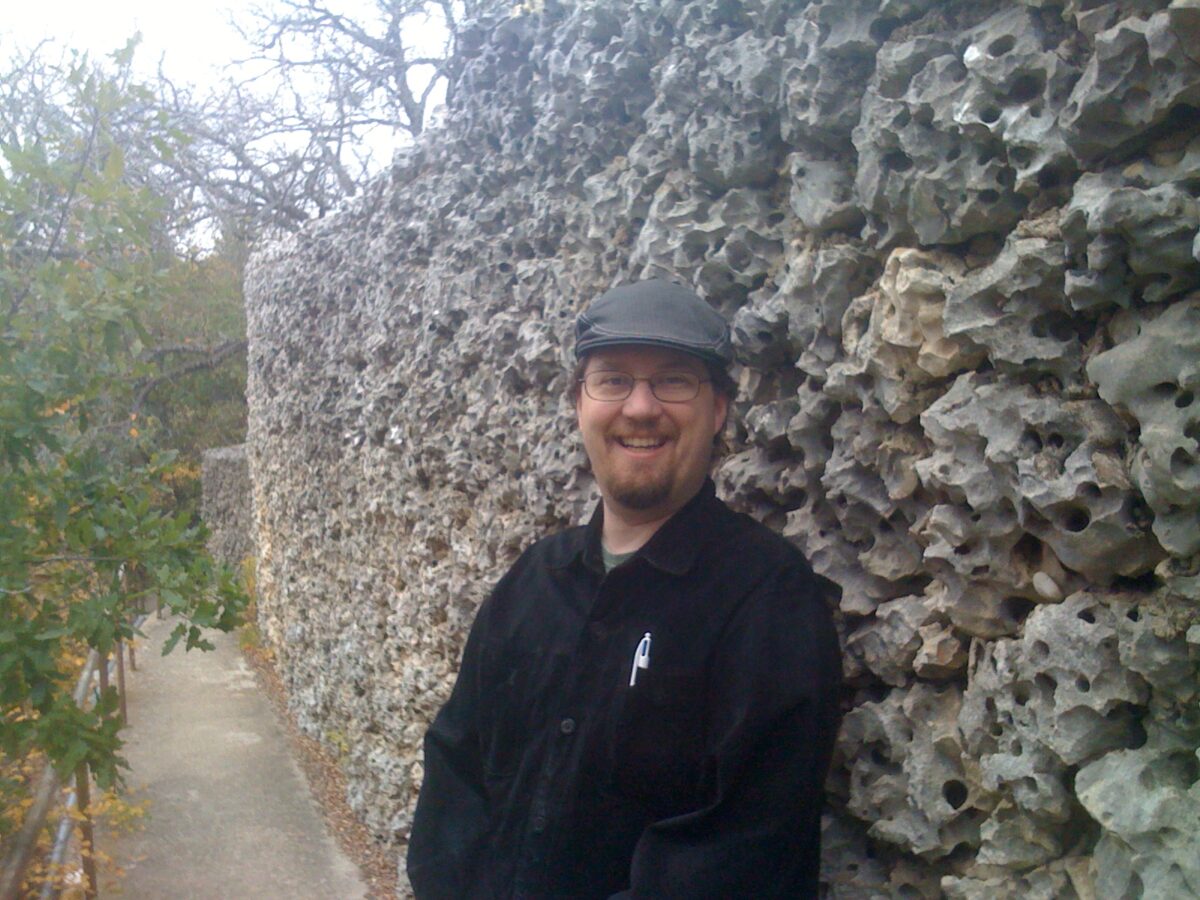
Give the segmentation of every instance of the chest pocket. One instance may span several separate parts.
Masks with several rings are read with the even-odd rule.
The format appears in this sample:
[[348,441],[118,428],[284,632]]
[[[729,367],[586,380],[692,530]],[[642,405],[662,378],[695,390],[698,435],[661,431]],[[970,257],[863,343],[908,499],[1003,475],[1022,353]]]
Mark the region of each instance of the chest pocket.
[[609,742],[613,785],[616,791],[648,807],[656,817],[663,818],[694,809],[705,745],[704,706],[704,678],[699,674],[652,667],[639,673],[636,685],[620,692],[611,726],[613,731]]

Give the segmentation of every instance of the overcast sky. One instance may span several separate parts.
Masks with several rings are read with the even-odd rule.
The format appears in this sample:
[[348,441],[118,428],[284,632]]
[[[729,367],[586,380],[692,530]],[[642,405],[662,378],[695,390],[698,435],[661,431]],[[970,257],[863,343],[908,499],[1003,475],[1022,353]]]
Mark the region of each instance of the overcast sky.
[[[187,5],[161,0],[0,0],[6,7],[0,18],[0,59],[5,59],[16,45],[28,48],[47,38],[60,47],[90,52],[95,58],[119,49],[138,31],[143,36],[134,58],[135,70],[147,78],[154,75],[161,59],[164,72],[172,81],[202,87],[220,83],[222,69],[250,52],[229,20],[235,17],[249,26],[251,8],[270,6],[270,0],[195,0]],[[406,135],[380,126],[365,137],[377,167],[385,166],[395,148],[408,140]],[[436,54],[445,31],[431,25],[410,33],[409,38],[429,41],[420,51]],[[333,0],[334,8],[351,13],[373,7],[371,0]],[[445,90],[439,89],[431,99],[431,108],[441,103]]]
[[47,37],[64,46],[101,55],[119,48],[138,30],[143,39],[135,58],[139,71],[152,72],[162,57],[165,71],[172,79],[198,84],[213,83],[220,68],[244,52],[244,46],[228,22],[232,10],[248,10],[250,3],[226,2],[208,3],[203,0],[186,4],[146,0],[7,0],[0,22],[0,51],[14,43],[29,46]]

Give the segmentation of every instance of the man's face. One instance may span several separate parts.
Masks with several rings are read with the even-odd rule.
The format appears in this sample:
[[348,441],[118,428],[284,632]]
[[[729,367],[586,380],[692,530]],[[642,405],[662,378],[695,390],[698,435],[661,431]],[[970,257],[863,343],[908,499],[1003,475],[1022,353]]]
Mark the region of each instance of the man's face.
[[589,356],[584,372],[617,371],[642,379],[682,370],[703,379],[698,396],[689,402],[663,402],[655,398],[647,381],[637,381],[630,396],[622,401],[595,401],[581,388],[577,396],[577,414],[584,445],[606,505],[635,522],[647,522],[672,515],[698,491],[708,474],[714,438],[724,425],[728,398],[714,393],[704,363],[689,354],[660,348],[630,346],[602,349]]

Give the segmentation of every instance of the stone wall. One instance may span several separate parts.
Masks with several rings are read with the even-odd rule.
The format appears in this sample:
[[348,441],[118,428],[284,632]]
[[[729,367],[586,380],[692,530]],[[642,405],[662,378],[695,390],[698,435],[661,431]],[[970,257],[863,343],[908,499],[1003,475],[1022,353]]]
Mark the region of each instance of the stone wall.
[[202,518],[210,531],[207,546],[214,559],[220,563],[237,569],[255,556],[250,480],[247,457],[244,444],[205,451],[202,455]]
[[1200,616],[1200,56],[1200,5],[1194,0],[824,0],[809,3],[778,0],[547,0],[539,13],[482,21],[460,39],[462,70],[444,121],[347,209],[258,254],[248,277],[251,465],[260,566],[260,614],[304,729],[343,749],[352,802],[379,836],[403,844],[421,775],[419,738],[450,686],[465,632],[489,585],[536,535],[579,519],[595,496],[564,394],[571,320],[583,303],[614,283],[655,274],[689,283],[734,322],[741,396],[717,483],[724,497],[788,535],[843,592],[838,613],[850,690],[830,791],[824,878],[834,897],[1180,897],[1200,895]]

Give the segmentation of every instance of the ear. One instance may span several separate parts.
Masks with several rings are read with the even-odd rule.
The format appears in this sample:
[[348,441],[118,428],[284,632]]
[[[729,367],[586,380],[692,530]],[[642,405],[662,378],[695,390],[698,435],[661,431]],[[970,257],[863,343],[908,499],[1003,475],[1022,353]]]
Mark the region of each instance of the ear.
[[729,399],[724,393],[718,392],[714,392],[714,412],[715,426],[713,435],[714,439],[724,429],[728,410]]

